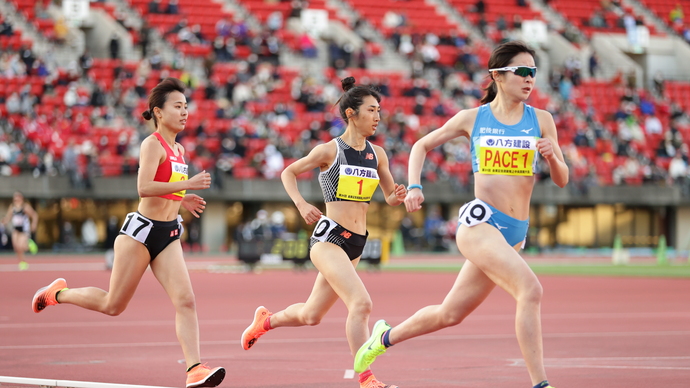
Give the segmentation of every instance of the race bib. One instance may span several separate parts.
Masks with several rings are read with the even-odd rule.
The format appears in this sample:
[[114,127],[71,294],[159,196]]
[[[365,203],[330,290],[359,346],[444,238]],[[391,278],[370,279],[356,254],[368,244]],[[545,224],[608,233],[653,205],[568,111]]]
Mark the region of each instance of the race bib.
[[458,222],[469,227],[471,227],[488,221],[493,213],[490,207],[485,203],[478,199],[472,201],[467,203],[460,208]]
[[24,225],[26,219],[24,215],[18,214],[16,214],[12,216],[12,225],[16,227],[19,227]]
[[478,172],[484,174],[505,175],[530,176],[534,174],[533,168],[536,149],[537,137],[514,137],[492,136],[483,136],[480,138],[479,151],[479,168]]
[[372,168],[345,165],[341,165],[336,197],[341,199],[353,201],[370,201],[378,185],[379,181],[377,170]]
[[120,230],[120,233],[127,235],[144,244],[146,243],[146,240],[153,227],[153,222],[135,211],[126,215],[124,223]]
[[[175,162],[171,162],[171,167],[172,173],[169,182],[175,182],[184,181],[188,179],[188,166],[185,164]],[[172,194],[179,197],[185,197],[186,190],[176,192]]]
[[327,242],[326,240],[329,234],[338,224],[334,221],[324,216],[323,215],[315,227],[315,228],[311,237],[321,242]]

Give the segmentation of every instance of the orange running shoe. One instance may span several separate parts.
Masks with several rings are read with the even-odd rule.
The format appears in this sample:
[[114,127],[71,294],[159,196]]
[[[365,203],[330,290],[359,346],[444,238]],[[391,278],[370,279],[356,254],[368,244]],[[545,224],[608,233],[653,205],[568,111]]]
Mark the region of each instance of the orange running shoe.
[[372,375],[368,377],[365,381],[360,383],[360,388],[398,388],[398,386],[394,385],[388,385],[381,382],[376,379],[373,374]]
[[242,349],[247,350],[252,347],[261,336],[267,332],[264,328],[264,323],[272,314],[264,306],[260,306],[256,309],[253,322],[250,326],[246,328],[242,335],[241,340]]
[[192,368],[192,370],[187,373],[186,388],[207,387],[216,387],[222,382],[225,376],[226,372],[223,367],[219,367],[212,370],[205,364],[200,364]]
[[44,309],[48,306],[59,304],[56,299],[56,295],[58,292],[67,288],[66,281],[62,278],[58,278],[49,285],[38,290],[35,294],[32,301],[32,307],[34,312],[38,313]]

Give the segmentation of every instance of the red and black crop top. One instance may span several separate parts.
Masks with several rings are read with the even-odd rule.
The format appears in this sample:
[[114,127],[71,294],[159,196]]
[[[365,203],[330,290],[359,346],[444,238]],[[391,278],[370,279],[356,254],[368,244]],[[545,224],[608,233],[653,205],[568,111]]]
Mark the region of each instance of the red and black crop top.
[[[163,138],[159,132],[153,132],[163,146],[166,152],[166,160],[158,166],[154,179],[157,182],[174,182],[183,181],[188,179],[188,167],[182,154],[176,155]],[[185,195],[186,190],[182,190],[177,192],[165,195],[160,195],[159,197],[172,200],[181,201]]]

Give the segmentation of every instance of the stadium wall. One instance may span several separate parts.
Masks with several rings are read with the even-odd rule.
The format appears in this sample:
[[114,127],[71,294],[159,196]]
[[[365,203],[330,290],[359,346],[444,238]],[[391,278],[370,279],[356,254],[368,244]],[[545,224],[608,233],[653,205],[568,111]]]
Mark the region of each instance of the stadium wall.
[[[611,245],[616,234],[620,234],[630,246],[655,246],[658,236],[664,234],[670,246],[683,250],[690,249],[690,198],[683,197],[679,187],[626,186],[592,187],[583,192],[574,185],[561,189],[550,183],[537,183],[532,200],[533,210],[531,225],[541,232],[539,239],[541,246],[567,245],[599,247]],[[243,217],[253,217],[257,209],[274,207],[285,210],[293,207],[279,180],[237,180],[223,176],[215,178],[213,188],[199,192],[208,203],[203,217],[199,220],[201,227],[201,243],[211,252],[223,251],[229,246],[233,229],[238,223],[228,221],[233,207],[242,202]],[[15,190],[20,190],[32,201],[57,201],[67,199],[93,207],[108,208],[91,214],[101,214],[104,223],[108,216],[133,211],[137,203],[136,176],[92,178],[92,189],[73,189],[67,177],[57,177],[22,175],[0,178],[0,206],[8,204]],[[473,198],[471,187],[459,187],[448,182],[431,183],[424,182],[426,204],[443,206],[447,219],[456,216],[459,206]],[[298,181],[302,195],[309,201],[317,205],[322,202],[321,190],[316,180]],[[398,228],[403,215],[387,215],[386,218],[396,218],[396,224],[377,229],[389,234]],[[383,196],[379,189],[374,198],[374,202],[384,202]],[[423,223],[424,215],[414,214],[418,223]],[[299,219],[299,214],[293,214],[292,219]]]

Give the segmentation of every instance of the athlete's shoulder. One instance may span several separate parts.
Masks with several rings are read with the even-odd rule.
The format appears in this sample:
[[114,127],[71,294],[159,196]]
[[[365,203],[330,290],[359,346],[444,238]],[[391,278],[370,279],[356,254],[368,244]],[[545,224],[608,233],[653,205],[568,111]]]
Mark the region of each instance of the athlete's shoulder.
[[464,109],[457,113],[444,124],[445,130],[450,130],[456,132],[460,135],[467,135],[471,134],[474,125],[477,118],[480,107]]
[[156,135],[155,137],[155,133],[153,133],[148,136],[142,141],[142,146],[148,145],[150,143],[160,144],[160,141]]
[[140,149],[140,154],[144,155],[150,155],[155,157],[158,155],[165,155],[166,151],[159,139],[155,135],[151,134],[145,138],[142,142]]
[[330,141],[316,145],[310,152],[309,155],[312,157],[320,158],[329,157],[335,157],[335,153],[337,152],[337,143],[335,139],[330,140]]
[[554,120],[552,115],[549,111],[537,108],[531,107],[534,111],[536,117],[540,124],[543,124],[554,123]]
[[471,120],[471,121],[475,120],[483,106],[479,106],[479,107],[464,109],[458,112],[456,115],[459,119],[464,120]]

